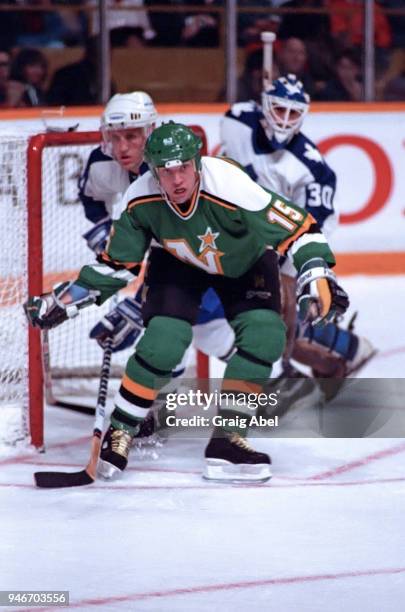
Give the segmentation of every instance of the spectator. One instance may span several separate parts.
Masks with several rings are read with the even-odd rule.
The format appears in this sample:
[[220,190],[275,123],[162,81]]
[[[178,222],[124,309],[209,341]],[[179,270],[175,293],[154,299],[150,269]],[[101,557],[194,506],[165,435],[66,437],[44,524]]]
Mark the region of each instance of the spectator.
[[9,10],[4,11],[1,12],[0,27],[0,39],[2,47],[9,49],[12,48],[16,45],[17,36],[21,29],[21,12],[12,10],[13,5],[17,4],[16,0],[0,0],[0,6],[9,6]]
[[26,86],[23,99],[26,106],[40,106],[45,104],[46,100],[44,86],[47,77],[48,69],[48,64],[46,58],[41,51],[34,49],[27,48],[19,51],[13,61],[11,71],[11,77]]
[[349,49],[342,52],[337,58],[335,66],[335,76],[327,82],[324,88],[316,97],[317,100],[330,101],[359,101],[363,99],[363,88],[361,78],[361,64],[358,52],[354,49]]
[[9,51],[5,49],[0,49],[0,108],[15,107],[25,106],[23,98],[25,91],[24,85],[14,80],[10,80],[10,64],[11,64]]
[[[62,13],[57,11],[32,11],[28,10],[21,13],[21,29],[16,42],[18,46],[44,47],[61,48],[65,47],[65,39],[68,39],[70,35],[69,27],[69,23],[65,21]],[[49,0],[30,0],[24,4],[39,7],[49,7]]]
[[[322,38],[330,36],[330,25],[329,16],[324,13],[297,13],[293,12],[284,14],[278,32],[279,39],[284,39],[293,37],[302,39],[306,42],[310,40],[318,40]],[[305,3],[301,0],[291,0],[283,4],[283,8],[293,9],[298,8],[321,9],[325,7],[325,0],[305,0]]]
[[[331,33],[337,47],[338,51],[353,47],[360,50],[364,47],[364,0],[328,0],[328,5],[331,10]],[[381,74],[387,68],[389,56],[389,52],[392,41],[390,22],[377,2],[374,2],[374,36],[376,67],[376,71]]]
[[50,87],[48,95],[48,103],[51,105],[79,105],[96,104],[98,101],[99,77],[98,72],[97,49],[98,41],[97,37],[90,37],[86,43],[85,54],[81,60],[63,67],[55,72]]
[[[398,100],[405,100],[405,13],[399,14],[395,14],[388,15],[392,36],[392,47],[389,60],[388,67],[378,79],[376,83],[377,98],[391,101]],[[404,9],[404,0],[384,0],[383,4],[388,9]]]
[[145,41],[143,33],[143,29],[140,27],[123,27],[111,30],[110,34],[111,44],[111,48],[121,47],[125,47],[134,49],[146,46],[145,45]]
[[[144,6],[143,0],[108,0],[107,21],[107,27],[110,32],[119,36],[122,29],[128,30],[128,28],[133,28],[137,31],[140,27],[142,31],[142,37],[144,41],[150,41],[157,35],[153,29],[146,10],[132,10]],[[98,22],[96,10],[93,14],[93,18],[91,26],[91,31],[92,35],[98,35]],[[87,0],[88,5],[95,6],[99,3],[95,0]]]
[[[248,101],[252,100],[261,105],[261,97],[263,89],[263,49],[259,48],[247,55],[243,72],[238,81],[237,101]],[[279,69],[276,62],[273,59],[273,69],[272,80],[273,80],[279,77]]]
[[[307,49],[309,71],[314,82],[316,90],[320,89],[330,77],[333,66],[334,45],[330,30],[330,19],[328,14],[324,13],[287,13],[283,17],[278,33],[279,39],[296,38],[303,40]],[[320,9],[325,8],[326,0],[307,0],[303,3],[302,0],[291,0],[283,6],[290,8]]]
[[[266,31],[278,32],[281,21],[281,16],[270,13],[249,13],[241,12],[238,16],[238,44],[245,47],[254,44],[261,44],[261,32]],[[239,0],[238,7],[252,7],[256,8],[261,7],[269,9],[272,7],[277,7],[284,2],[277,0]]]
[[[155,38],[150,41],[153,46],[165,46],[170,47],[177,46],[180,44],[182,33],[184,26],[184,14],[179,12],[153,12],[155,11],[149,13],[149,17],[152,27],[156,34]],[[154,5],[158,5],[177,6],[181,4],[181,0],[145,0],[145,5],[148,7],[154,7]]]
[[405,67],[404,71],[388,82],[384,90],[383,95],[383,99],[387,101],[405,101]]
[[[214,47],[219,45],[218,14],[203,12],[201,13],[195,13],[186,15],[181,35],[181,42],[190,47]],[[200,4],[205,7],[212,5],[217,4],[216,0],[197,0],[192,4]]]
[[[328,0],[327,4],[330,9],[331,34],[339,43],[341,48],[360,47],[364,44],[364,0]],[[374,41],[377,48],[388,48],[391,43],[391,31],[389,22],[382,9],[377,2],[374,2],[375,28],[375,36]]]
[[310,74],[308,67],[308,58],[306,46],[303,40],[293,37],[291,37],[281,41],[276,54],[276,59],[279,67],[280,75],[295,74],[297,77],[303,84],[305,91],[312,97],[315,89],[314,82]]

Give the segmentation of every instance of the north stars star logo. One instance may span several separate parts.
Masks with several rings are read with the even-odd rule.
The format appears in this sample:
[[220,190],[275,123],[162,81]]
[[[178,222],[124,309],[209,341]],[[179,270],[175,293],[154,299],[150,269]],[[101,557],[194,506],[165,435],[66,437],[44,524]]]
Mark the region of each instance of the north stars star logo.
[[213,232],[211,228],[208,227],[203,235],[199,235],[197,236],[201,243],[199,249],[199,253],[203,252],[205,248],[209,247],[214,250],[218,250],[215,242],[218,238],[220,234],[219,232]]
[[202,269],[209,274],[224,274],[220,260],[224,253],[220,251],[216,245],[216,241],[221,233],[213,232],[211,228],[207,227],[204,234],[196,236],[201,242],[199,249],[199,255],[197,256],[189,244],[186,239],[167,239],[163,240],[163,246],[175,256],[188,264],[193,265]]

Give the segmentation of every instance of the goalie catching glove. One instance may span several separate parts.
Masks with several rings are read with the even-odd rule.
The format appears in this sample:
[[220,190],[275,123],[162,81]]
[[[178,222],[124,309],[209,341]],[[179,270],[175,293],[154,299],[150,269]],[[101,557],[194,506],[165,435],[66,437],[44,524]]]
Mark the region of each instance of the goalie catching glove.
[[347,294],[337,283],[336,276],[322,258],[314,258],[304,264],[297,279],[297,298],[299,309],[299,316],[302,321],[314,324],[331,320],[337,314],[343,314],[347,309],[349,305],[349,299]]
[[94,326],[90,332],[90,338],[96,339],[100,346],[104,349],[107,338],[112,338],[112,347],[114,352],[133,346],[139,336],[144,329],[141,311],[141,306],[140,291],[134,298],[126,298],[119,303],[111,312],[106,315]]
[[100,221],[93,226],[90,230],[83,234],[83,237],[87,242],[88,247],[94,252],[98,255],[102,253],[105,249],[110,232],[112,224],[112,219],[109,217],[105,217]]
[[65,282],[55,285],[52,292],[30,297],[24,304],[24,311],[29,322],[32,326],[44,329],[50,329],[56,327],[68,319],[73,318],[79,314],[79,310],[88,306],[96,302],[99,292],[94,290],[90,290],[80,286],[72,282]]

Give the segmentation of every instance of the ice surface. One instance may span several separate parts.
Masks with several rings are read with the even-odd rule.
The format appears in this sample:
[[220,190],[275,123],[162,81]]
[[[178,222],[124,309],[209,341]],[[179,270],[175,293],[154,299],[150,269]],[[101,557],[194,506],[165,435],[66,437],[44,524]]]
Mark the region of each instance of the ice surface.
[[[139,453],[131,453],[130,465],[120,481],[67,490],[39,490],[34,488],[32,474],[37,469],[79,470],[87,463],[92,419],[49,406],[46,412],[47,453],[41,455],[28,451],[0,460],[0,589],[69,589],[72,607],[79,610],[175,612],[179,611],[362,612],[403,612],[405,597],[405,477],[404,472],[405,440],[389,438],[348,439],[298,438],[257,439],[254,446],[272,453],[274,478],[264,485],[248,486],[209,483],[201,479],[204,440],[169,440],[163,445],[139,459]],[[352,297],[352,309],[359,309],[358,330],[372,341],[380,352],[361,374],[370,377],[403,377],[405,346],[402,306],[405,302],[405,278],[349,277],[341,280]]]

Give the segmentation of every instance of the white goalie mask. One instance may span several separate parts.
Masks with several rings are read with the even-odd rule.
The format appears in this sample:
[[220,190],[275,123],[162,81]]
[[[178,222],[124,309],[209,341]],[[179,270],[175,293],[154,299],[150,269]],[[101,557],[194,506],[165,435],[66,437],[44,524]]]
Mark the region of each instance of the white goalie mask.
[[305,91],[301,82],[292,73],[273,81],[271,88],[262,93],[262,111],[265,118],[265,124],[266,133],[275,148],[283,148],[300,129],[305,116],[309,109],[310,97]]
[[151,97],[146,93],[142,91],[137,91],[129,93],[121,94],[116,94],[110,99],[105,108],[101,118],[101,124],[100,128],[103,136],[104,146],[105,153],[111,154],[110,140],[109,136],[112,131],[139,128],[144,128],[145,137],[148,137],[154,128],[158,115]]

